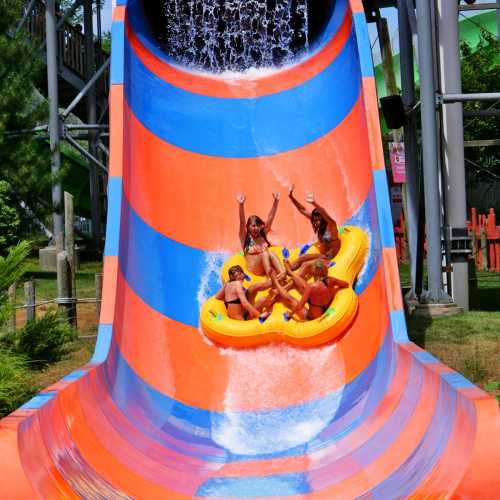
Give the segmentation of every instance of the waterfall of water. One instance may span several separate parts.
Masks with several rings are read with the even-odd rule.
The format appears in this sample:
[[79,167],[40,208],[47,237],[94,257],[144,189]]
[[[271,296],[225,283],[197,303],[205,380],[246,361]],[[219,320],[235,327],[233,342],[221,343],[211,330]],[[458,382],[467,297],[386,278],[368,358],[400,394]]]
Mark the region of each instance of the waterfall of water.
[[308,17],[307,0],[163,0],[162,9],[165,21],[165,27],[159,39],[164,51],[180,64],[193,69],[201,69],[213,72],[232,71],[244,71],[250,68],[277,67],[291,63],[294,59],[308,48]]

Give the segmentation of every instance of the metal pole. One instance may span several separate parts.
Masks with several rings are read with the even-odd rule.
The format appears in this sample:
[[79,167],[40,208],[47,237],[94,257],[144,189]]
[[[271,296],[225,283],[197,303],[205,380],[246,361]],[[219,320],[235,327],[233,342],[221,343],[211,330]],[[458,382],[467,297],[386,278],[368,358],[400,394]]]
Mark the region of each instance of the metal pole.
[[[407,232],[409,245],[411,288],[408,299],[414,299],[416,287],[416,268],[419,198],[419,182],[417,136],[415,113],[409,113],[404,128],[404,138],[406,161],[406,206],[407,210],[406,217],[408,228]],[[412,36],[406,0],[398,0],[398,12],[399,34],[402,99],[406,109],[411,109],[415,103],[414,65]]]
[[[101,244],[100,200],[99,185],[99,176],[95,162],[90,162],[90,187],[91,207],[92,229],[92,237],[96,250],[100,250]],[[95,51],[93,31],[93,0],[85,0],[84,5],[85,54],[86,62],[86,77],[88,81],[94,76],[95,70]],[[95,86],[89,86],[87,94],[87,120],[88,124],[93,125],[97,124],[97,103]],[[98,136],[94,130],[89,131],[89,152],[92,157],[98,158]]]
[[[443,167],[443,189],[445,193],[446,211],[445,209],[446,224],[452,228],[460,228],[463,234],[467,234],[466,227],[466,199],[463,127],[463,111],[461,102],[442,106],[442,147],[444,163]],[[456,93],[461,94],[461,73],[459,49],[458,10],[458,3],[447,0],[437,0],[440,87],[443,94]],[[452,258],[453,271],[451,277],[451,288],[454,301],[466,311],[469,307],[468,272],[468,257],[465,253]]]
[[471,93],[465,94],[459,92],[450,94],[444,93],[441,97],[440,95],[440,100],[445,103],[461,102],[472,101],[495,101],[500,100],[500,92],[482,93]]
[[55,9],[55,0],[46,0],[46,30],[48,93],[49,103],[49,132],[51,156],[51,170],[53,178],[52,193],[54,235],[56,236],[63,231],[62,200],[62,186],[59,179],[60,175],[60,124],[58,94],[58,73],[57,50],[57,39]]
[[428,288],[422,295],[422,302],[436,303],[449,300],[448,296],[444,294],[442,287],[441,260],[441,227],[438,160],[436,110],[431,13],[429,0],[417,0],[419,69],[420,76],[422,133],[423,163],[427,236],[427,254]]

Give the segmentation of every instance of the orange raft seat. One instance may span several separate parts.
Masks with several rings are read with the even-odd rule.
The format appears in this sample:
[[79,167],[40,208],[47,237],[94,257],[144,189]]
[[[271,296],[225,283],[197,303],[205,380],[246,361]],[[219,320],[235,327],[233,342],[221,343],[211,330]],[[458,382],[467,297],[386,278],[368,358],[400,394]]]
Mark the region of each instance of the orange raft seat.
[[[301,321],[294,318],[289,319],[285,306],[278,301],[274,306],[271,315],[263,322],[257,319],[242,321],[229,318],[223,301],[211,297],[203,304],[200,314],[201,329],[207,337],[218,344],[233,347],[250,347],[280,341],[303,347],[314,347],[331,341],[343,334],[355,318],[358,307],[358,298],[353,289],[353,285],[364,264],[368,249],[368,236],[361,228],[354,226],[345,226],[339,230],[341,245],[340,251],[331,262],[329,269],[329,275],[348,282],[350,286],[338,291],[329,307],[321,317],[310,321]],[[228,269],[235,265],[241,265],[247,276],[246,286],[268,279],[248,272],[243,254],[239,253],[229,258],[222,267],[221,277],[224,284],[229,280]],[[318,253],[317,243],[310,246],[306,252],[295,249],[289,251],[289,260],[293,262],[300,254]],[[269,249],[283,261],[283,254],[288,252],[281,247],[272,247]],[[299,300],[300,296],[295,289],[289,292]],[[265,290],[257,295],[257,300],[269,292]]]

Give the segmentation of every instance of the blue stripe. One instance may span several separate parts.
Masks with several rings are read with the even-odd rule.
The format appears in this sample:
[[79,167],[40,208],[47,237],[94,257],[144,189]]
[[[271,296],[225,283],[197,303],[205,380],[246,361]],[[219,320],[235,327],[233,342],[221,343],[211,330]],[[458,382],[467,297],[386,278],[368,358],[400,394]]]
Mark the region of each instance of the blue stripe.
[[395,246],[393,224],[392,216],[390,206],[388,187],[386,175],[386,170],[375,170],[373,171],[378,213],[379,224],[382,243],[383,247],[388,248],[394,248]]
[[[200,291],[207,298],[215,294],[220,286],[219,271],[227,255],[215,252],[209,252],[190,247],[166,237],[144,222],[130,206],[125,195],[122,206],[122,227],[120,238],[119,262],[121,270],[128,284],[137,295],[151,307],[160,313],[175,320],[194,327],[198,326],[200,304],[197,300]],[[380,243],[377,237],[375,203],[372,191],[356,214],[346,223],[360,226],[370,234],[371,239],[368,259],[355,287],[356,294],[361,294],[371,281],[379,266],[381,252]],[[216,262],[217,266],[210,269],[207,262]]]
[[421,362],[425,364],[434,364],[439,363],[439,360],[438,360],[428,352],[424,351],[425,352],[417,352],[412,355]]
[[[386,335],[383,345],[370,365],[355,379],[341,389],[324,397],[297,405],[266,411],[238,411],[216,412],[189,406],[157,391],[138,376],[128,364],[114,343],[111,348],[110,361],[106,366],[106,378],[110,395],[115,403],[140,431],[161,445],[189,456],[194,456],[210,462],[223,463],[232,461],[263,460],[289,456],[298,456],[325,448],[357,429],[384,397],[393,372],[394,354],[390,335]],[[225,433],[233,427],[240,441],[246,440],[257,449],[256,443],[263,443],[263,449],[252,454],[236,453],[227,449],[218,437],[220,432]],[[318,420],[323,426],[303,444],[292,445],[294,429],[299,428],[318,427]],[[145,414],[148,418],[148,424],[143,423]],[[141,443],[133,444],[141,449]],[[273,434],[273,441],[268,439]]]
[[169,143],[192,152],[219,157],[244,158],[274,155],[302,147],[324,136],[337,127],[350,112],[360,96],[361,83],[358,56],[352,34],[335,60],[323,71],[300,86],[277,93],[250,99],[212,97],[191,93],[167,83],[149,71],[139,60],[127,42],[125,47],[126,55],[125,91],[127,101],[139,121],[156,136]]
[[[127,9],[128,21],[133,31],[143,45],[153,54],[159,59],[168,64],[178,65],[178,63],[159,48],[157,40],[151,29],[149,21],[148,21],[143,8],[143,2],[139,0],[131,0],[128,5]],[[319,51],[335,36],[343,22],[345,17],[348,12],[348,0],[336,0],[334,3],[334,8],[327,26],[315,41],[313,41],[310,47],[311,55]],[[183,68],[184,71],[189,72],[189,69]]]
[[113,328],[111,324],[100,324],[98,328],[98,333],[97,340],[93,356],[89,363],[98,364],[103,363],[107,359],[109,352],[112,338]]
[[112,48],[112,54],[110,78],[111,84],[124,84],[124,44],[125,38],[124,21],[114,21],[112,24],[112,36],[111,40]]
[[477,386],[467,379],[462,375],[456,372],[447,373],[442,375],[443,380],[447,382],[453,389],[476,388]]
[[362,75],[364,77],[374,76],[371,48],[365,16],[363,12],[355,13],[353,17],[357,41],[359,53]]
[[390,313],[392,329],[394,341],[400,343],[408,343],[409,339],[407,331],[406,322],[404,311],[400,310],[395,311],[391,311]]
[[291,473],[287,474],[279,474],[271,476],[262,476],[229,478],[215,478],[207,480],[198,490],[196,494],[197,497],[235,498],[267,498],[306,494],[312,491],[310,486],[307,481],[307,476],[303,473]]
[[117,256],[119,244],[120,219],[122,196],[122,177],[110,177],[108,181],[108,210],[106,232],[105,247],[104,256]]
[[21,410],[39,409],[55,397],[57,393],[56,391],[49,391],[47,392],[39,393],[19,408]]
[[84,369],[79,369],[81,370],[76,370],[65,376],[61,381],[68,382],[73,382],[80,379],[88,373],[88,371]]

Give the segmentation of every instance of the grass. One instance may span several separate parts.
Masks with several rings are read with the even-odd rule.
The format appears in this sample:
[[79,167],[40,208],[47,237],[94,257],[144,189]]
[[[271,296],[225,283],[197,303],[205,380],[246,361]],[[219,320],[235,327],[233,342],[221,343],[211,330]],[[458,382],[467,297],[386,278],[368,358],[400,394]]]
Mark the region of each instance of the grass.
[[[471,280],[470,295],[470,309],[468,313],[455,316],[430,319],[411,317],[407,319],[407,323],[410,339],[446,364],[466,377],[500,400],[500,365],[499,361],[500,343],[500,273],[476,272],[476,281]],[[402,265],[400,268],[401,282],[410,282],[408,265]]]

